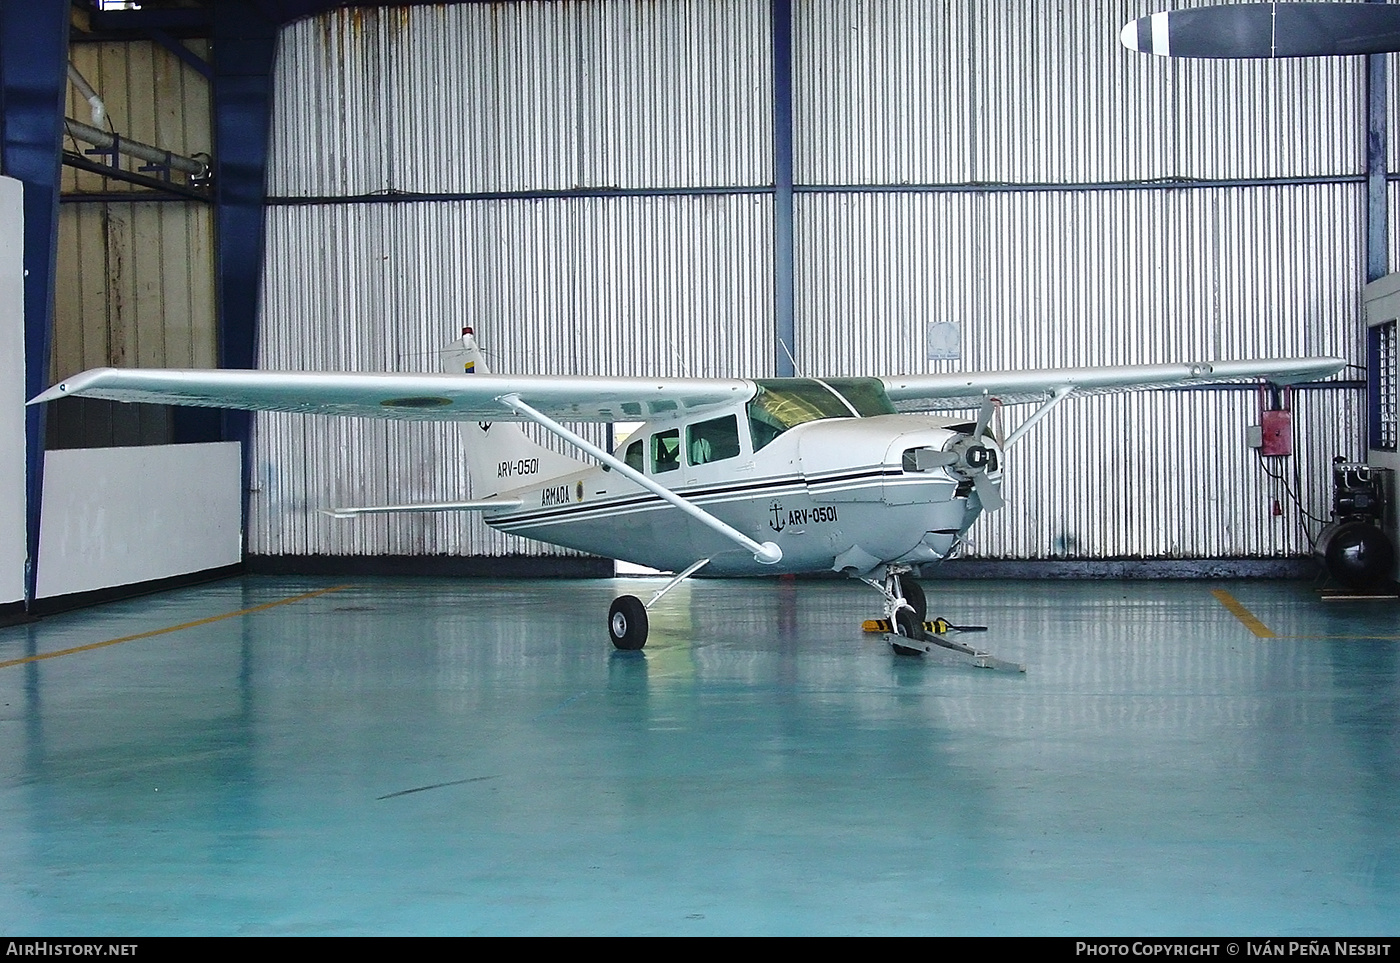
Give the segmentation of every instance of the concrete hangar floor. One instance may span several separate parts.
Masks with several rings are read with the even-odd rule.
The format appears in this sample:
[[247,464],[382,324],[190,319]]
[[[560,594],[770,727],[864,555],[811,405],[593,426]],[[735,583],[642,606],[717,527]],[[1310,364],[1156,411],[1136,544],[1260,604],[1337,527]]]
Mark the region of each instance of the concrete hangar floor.
[[660,603],[644,653],[613,652],[602,621],[612,595],[653,587],[638,580],[522,581],[244,577],[0,628],[0,930],[12,936],[207,934],[757,934],[1387,935],[1400,919],[1400,653],[1394,603],[1323,603],[1305,582],[977,582],[930,586],[932,611],[989,625],[985,646],[1028,667],[1024,674],[892,654],[859,620],[879,613],[876,593],[850,582],[690,581]]

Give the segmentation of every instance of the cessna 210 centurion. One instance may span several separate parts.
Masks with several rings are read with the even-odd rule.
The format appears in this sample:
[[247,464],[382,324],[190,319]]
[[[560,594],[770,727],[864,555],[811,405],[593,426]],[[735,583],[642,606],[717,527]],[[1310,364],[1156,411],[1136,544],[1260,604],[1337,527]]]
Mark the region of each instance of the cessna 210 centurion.
[[[1073,394],[1257,379],[1285,385],[1332,375],[1344,361],[1324,358],[858,378],[705,379],[570,377],[489,374],[470,327],[443,352],[444,374],[183,370],[93,369],[61,382],[30,403],[75,396],[137,402],[403,419],[461,422],[475,499],[461,502],[329,509],[339,517],[407,511],[478,511],[497,530],[677,573],[648,603],[626,594],[613,601],[607,625],[618,649],[641,649],[648,635],[647,608],[696,571],[732,576],[837,571],[859,578],[883,594],[892,647],[902,655],[930,651],[923,592],[911,575],[920,565],[950,557],[981,512],[1000,509],[1004,455],[1034,424]],[[559,422],[644,422],[610,454]],[[994,402],[1041,404],[1003,441],[990,432]],[[594,465],[544,448],[511,422],[534,422],[598,462]],[[907,412],[978,408],[976,419]]]

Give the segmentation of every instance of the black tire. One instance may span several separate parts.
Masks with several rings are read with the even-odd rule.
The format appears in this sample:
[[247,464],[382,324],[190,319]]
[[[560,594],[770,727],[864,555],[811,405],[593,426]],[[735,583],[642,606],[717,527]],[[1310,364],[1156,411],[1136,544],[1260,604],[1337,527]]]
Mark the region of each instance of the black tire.
[[[923,636],[922,622],[915,617],[915,613],[907,609],[900,609],[896,614],[895,623],[897,635],[916,640],[921,640]],[[921,649],[905,646],[892,642],[891,644],[895,654],[905,656],[918,656],[924,654]]]
[[646,608],[638,598],[628,595],[616,598],[611,606],[608,621],[609,633],[615,648],[625,651],[637,651],[643,648],[647,639],[649,626]]
[[900,575],[899,580],[900,590],[905,600],[913,609],[919,623],[926,621],[927,617],[927,603],[924,591],[919,583],[909,575]]

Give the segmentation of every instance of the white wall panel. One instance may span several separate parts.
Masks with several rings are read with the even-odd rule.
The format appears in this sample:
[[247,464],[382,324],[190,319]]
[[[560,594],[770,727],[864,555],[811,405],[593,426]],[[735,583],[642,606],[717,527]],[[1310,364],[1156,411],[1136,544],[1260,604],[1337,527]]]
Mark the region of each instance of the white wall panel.
[[241,458],[237,442],[207,444],[64,450],[47,452],[41,523],[37,598],[49,598],[191,574],[236,564],[242,559]]
[[24,598],[27,545],[26,525],[25,356],[23,281],[23,191],[21,181],[0,176],[0,604],[16,602]]

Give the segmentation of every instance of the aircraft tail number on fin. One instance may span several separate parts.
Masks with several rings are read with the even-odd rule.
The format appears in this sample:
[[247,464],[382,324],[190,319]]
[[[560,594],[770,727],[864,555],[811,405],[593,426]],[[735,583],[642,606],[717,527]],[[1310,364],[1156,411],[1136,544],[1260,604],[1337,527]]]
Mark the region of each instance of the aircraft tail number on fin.
[[[473,492],[479,498],[485,498],[503,491],[521,488],[536,482],[570,474],[588,467],[586,463],[551,450],[533,441],[515,422],[480,421],[459,423]],[[444,349],[441,355],[443,372],[468,376],[490,373],[471,327],[463,327],[462,337]]]

